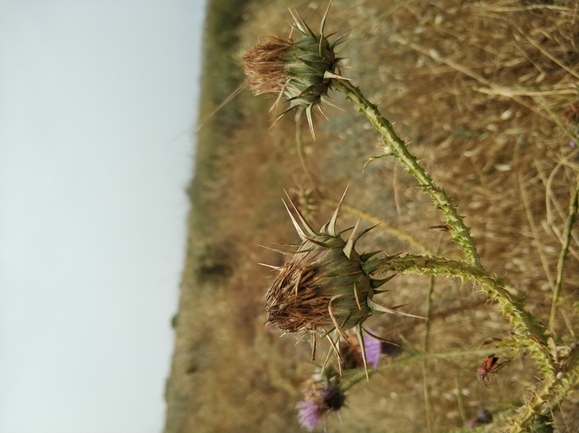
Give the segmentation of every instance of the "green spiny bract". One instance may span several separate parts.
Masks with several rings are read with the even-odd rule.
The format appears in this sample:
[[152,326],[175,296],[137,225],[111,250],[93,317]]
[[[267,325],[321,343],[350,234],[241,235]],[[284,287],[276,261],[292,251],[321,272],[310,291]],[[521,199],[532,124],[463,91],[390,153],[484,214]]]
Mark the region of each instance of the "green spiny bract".
[[324,36],[304,33],[302,38],[293,44],[292,48],[287,51],[282,57],[285,63],[285,71],[289,78],[284,93],[292,106],[312,106],[321,102],[323,97],[327,94],[331,81],[325,74],[329,71],[333,73],[336,67],[336,58],[333,48]]
[[343,196],[330,221],[317,232],[312,229],[298,209],[293,206],[300,223],[288,212],[302,241],[295,251],[290,252],[292,259],[282,267],[277,268],[278,274],[266,297],[267,323],[286,332],[318,332],[326,334],[335,329],[339,332],[355,327],[361,327],[362,323],[374,312],[384,312],[407,315],[379,305],[372,300],[376,289],[390,279],[378,280],[371,277],[371,270],[376,269],[377,264],[384,264],[389,259],[371,259],[376,253],[360,255],[355,249],[355,244],[369,229],[357,235],[355,228],[346,242],[334,228],[344,198]]
[[289,111],[299,107],[305,108],[312,135],[314,136],[312,116],[312,108],[317,105],[321,112],[320,103],[327,102],[327,94],[332,84],[332,79],[342,79],[339,75],[335,73],[340,59],[336,57],[334,50],[340,39],[330,43],[323,32],[327,11],[322,20],[319,33],[315,34],[301,18],[298,14],[290,11],[294,19],[294,27],[301,37],[295,41],[291,38],[286,40],[275,37],[269,37],[246,52],[243,58],[243,68],[247,78],[247,84],[255,95],[267,93],[278,93],[278,98],[272,109],[276,108],[283,95],[289,103],[289,108],[277,116],[279,118]]

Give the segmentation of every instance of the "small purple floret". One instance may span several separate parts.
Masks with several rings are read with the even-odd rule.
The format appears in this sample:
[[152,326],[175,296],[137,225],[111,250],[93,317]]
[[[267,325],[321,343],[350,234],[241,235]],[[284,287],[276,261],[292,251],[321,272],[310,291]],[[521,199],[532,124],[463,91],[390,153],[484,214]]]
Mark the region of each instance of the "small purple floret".
[[570,147],[575,148],[577,147],[577,143],[573,140],[571,140],[569,144],[570,144]]
[[338,384],[326,384],[316,390],[315,394],[308,397],[303,401],[297,403],[296,407],[299,411],[298,418],[300,424],[310,432],[319,424],[323,417],[332,412],[338,411],[344,404],[346,397]]
[[299,401],[296,406],[299,412],[299,423],[310,432],[318,425],[323,415],[324,409],[315,402],[311,400]]
[[363,335],[367,362],[370,365],[375,369],[378,367],[381,351],[381,342],[378,340],[368,335]]

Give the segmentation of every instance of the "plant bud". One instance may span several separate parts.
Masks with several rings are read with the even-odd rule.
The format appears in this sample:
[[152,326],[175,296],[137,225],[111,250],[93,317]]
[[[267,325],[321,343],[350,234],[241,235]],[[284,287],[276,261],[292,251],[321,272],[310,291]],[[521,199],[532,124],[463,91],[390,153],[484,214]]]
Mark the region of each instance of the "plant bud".
[[255,95],[267,93],[278,93],[278,98],[272,109],[276,108],[283,95],[289,103],[289,108],[279,115],[278,119],[288,112],[299,107],[305,108],[311,131],[313,136],[312,108],[317,105],[323,102],[327,102],[327,94],[332,84],[332,79],[344,79],[335,73],[340,59],[335,56],[334,48],[341,40],[330,43],[323,33],[324,26],[328,10],[322,20],[319,33],[315,34],[301,18],[298,14],[290,11],[294,19],[294,27],[299,35],[297,40],[290,39],[286,40],[275,37],[269,37],[246,52],[243,58],[243,69],[247,77],[247,84]]

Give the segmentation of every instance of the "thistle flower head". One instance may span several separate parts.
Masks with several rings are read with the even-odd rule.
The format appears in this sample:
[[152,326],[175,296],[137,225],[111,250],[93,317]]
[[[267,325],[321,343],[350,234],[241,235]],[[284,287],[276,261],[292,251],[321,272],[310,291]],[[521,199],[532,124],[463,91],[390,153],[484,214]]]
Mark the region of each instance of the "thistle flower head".
[[266,297],[267,323],[287,332],[312,331],[328,332],[334,329],[341,330],[351,328],[365,320],[372,313],[368,301],[372,298],[376,284],[363,268],[366,257],[358,255],[354,245],[361,235],[357,236],[355,228],[347,242],[336,232],[335,225],[342,202],[341,200],[330,221],[318,232],[311,228],[297,208],[294,208],[300,223],[288,211],[302,242],[292,254],[292,259],[285,265],[278,269],[278,274]]
[[312,135],[314,136],[312,112],[314,106],[318,106],[321,112],[319,104],[327,101],[327,94],[332,84],[332,80],[342,78],[335,73],[340,59],[335,56],[334,48],[340,41],[339,39],[331,43],[324,34],[324,27],[328,11],[324,15],[318,33],[314,33],[297,13],[290,11],[294,20],[293,27],[298,34],[298,38],[285,40],[275,37],[268,37],[246,52],[243,58],[243,69],[247,77],[247,84],[255,95],[267,93],[278,93],[278,98],[272,109],[276,109],[283,96],[289,103],[289,108],[279,115],[278,119],[288,112],[299,107],[305,108]]
[[339,384],[339,378],[335,376],[330,378],[326,377],[311,379],[307,382],[304,391],[305,399],[297,404],[299,423],[309,431],[313,430],[325,416],[333,412],[339,411],[344,405],[346,397]]
[[297,221],[288,208],[291,219],[302,241],[294,252],[285,252],[292,255],[291,260],[283,266],[274,268],[279,272],[266,296],[267,324],[274,326],[286,332],[318,332],[325,335],[336,329],[342,337],[347,338],[344,331],[355,327],[358,332],[362,331],[361,324],[374,312],[385,312],[393,314],[410,315],[376,304],[372,299],[376,290],[393,276],[380,280],[372,278],[371,273],[380,264],[387,263],[388,259],[371,259],[377,252],[360,255],[355,248],[356,242],[373,227],[357,234],[357,223],[347,241],[341,237],[342,232],[337,232],[335,226],[344,197],[345,192],[329,222],[318,231],[314,230],[295,206],[293,207],[298,219]]

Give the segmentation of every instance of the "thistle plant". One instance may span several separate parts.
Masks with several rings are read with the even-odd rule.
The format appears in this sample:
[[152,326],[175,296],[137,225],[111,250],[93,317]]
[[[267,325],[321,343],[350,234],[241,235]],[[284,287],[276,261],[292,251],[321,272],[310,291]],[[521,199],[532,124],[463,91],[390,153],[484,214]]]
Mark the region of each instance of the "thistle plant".
[[[347,240],[342,239],[343,232],[336,231],[336,223],[344,198],[343,196],[329,222],[318,231],[314,230],[297,208],[293,207],[297,219],[288,211],[302,242],[291,253],[291,260],[285,265],[276,269],[278,274],[267,295],[266,304],[268,323],[286,332],[311,333],[314,343],[317,335],[327,337],[341,365],[345,362],[340,353],[349,350],[339,344],[340,339],[347,344],[349,338],[346,331],[354,329],[361,346],[366,379],[368,362],[364,339],[364,322],[375,312],[413,316],[399,311],[395,307],[387,308],[376,303],[373,299],[379,288],[396,275],[410,273],[460,278],[477,284],[501,309],[512,325],[511,347],[516,351],[524,350],[533,357],[543,375],[542,384],[535,394],[535,399],[520,410],[509,430],[513,432],[523,431],[554,407],[545,400],[560,401],[579,382],[578,367],[569,361],[573,355],[559,356],[553,333],[526,309],[523,301],[513,297],[510,283],[486,271],[482,264],[469,228],[444,190],[438,186],[409,150],[407,145],[395,132],[392,125],[349,79],[343,76],[339,69],[339,58],[334,50],[341,39],[331,42],[323,32],[328,10],[326,10],[318,33],[314,33],[297,13],[292,12],[297,39],[269,38],[249,51],[243,59],[249,86],[255,94],[272,93],[278,95],[274,108],[286,101],[290,106],[277,117],[299,107],[305,108],[310,128],[314,136],[312,110],[328,100],[328,92],[332,90],[342,94],[357,107],[380,135],[383,145],[383,157],[394,157],[416,179],[421,189],[430,196],[435,206],[443,215],[451,238],[464,255],[464,260],[450,260],[446,257],[407,255],[378,257],[376,252],[361,255],[355,248],[357,242],[370,228],[357,235],[358,223]],[[299,408],[302,422],[308,429],[313,428],[313,400]],[[576,199],[575,210],[570,214],[568,232],[577,211]],[[551,321],[556,307],[554,302]],[[334,331],[338,338],[330,337]]]

